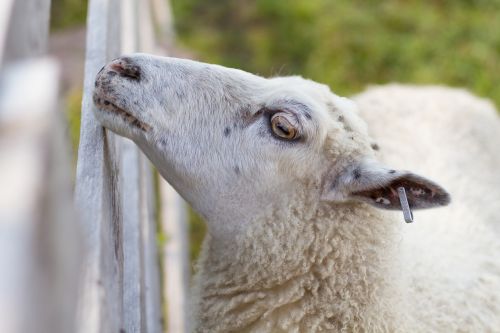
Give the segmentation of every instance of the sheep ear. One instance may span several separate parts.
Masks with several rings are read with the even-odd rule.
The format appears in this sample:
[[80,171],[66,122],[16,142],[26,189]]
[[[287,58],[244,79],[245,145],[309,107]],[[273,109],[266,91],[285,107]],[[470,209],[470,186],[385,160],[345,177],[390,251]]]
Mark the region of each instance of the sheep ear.
[[405,189],[408,202],[411,209],[421,209],[444,206],[450,203],[450,196],[441,186],[425,178],[407,171],[400,171],[387,168],[375,162],[364,162],[346,169],[331,182],[329,187],[323,194],[323,199],[334,201],[359,200],[370,204],[378,208],[396,210],[402,210],[398,190],[401,187]]

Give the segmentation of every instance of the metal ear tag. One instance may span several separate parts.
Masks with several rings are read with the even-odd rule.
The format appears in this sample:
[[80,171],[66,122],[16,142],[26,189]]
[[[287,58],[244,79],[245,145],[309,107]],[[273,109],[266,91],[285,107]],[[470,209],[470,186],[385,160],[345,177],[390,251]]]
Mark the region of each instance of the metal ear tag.
[[396,190],[398,190],[399,198],[403,213],[405,222],[409,223],[413,222],[413,214],[409,205],[405,189],[404,187],[400,187]]

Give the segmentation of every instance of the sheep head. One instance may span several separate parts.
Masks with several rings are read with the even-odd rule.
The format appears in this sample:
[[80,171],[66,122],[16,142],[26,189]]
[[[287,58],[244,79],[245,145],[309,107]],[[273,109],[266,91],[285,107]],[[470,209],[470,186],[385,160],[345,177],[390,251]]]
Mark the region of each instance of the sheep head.
[[399,185],[406,188],[412,208],[424,208],[448,204],[449,196],[441,187],[424,178],[405,171],[398,171],[382,166],[375,161],[365,123],[357,114],[355,105],[349,100],[333,94],[327,86],[297,77],[280,77],[267,79],[238,70],[193,61],[140,54],[135,54],[117,59],[105,66],[97,76],[94,95],[95,115],[105,127],[136,142],[163,175],[195,209],[206,218],[213,234],[236,232],[273,202],[287,203],[287,197],[296,192],[306,193],[311,202],[329,201],[334,202],[363,201],[380,208],[400,209],[396,190]]

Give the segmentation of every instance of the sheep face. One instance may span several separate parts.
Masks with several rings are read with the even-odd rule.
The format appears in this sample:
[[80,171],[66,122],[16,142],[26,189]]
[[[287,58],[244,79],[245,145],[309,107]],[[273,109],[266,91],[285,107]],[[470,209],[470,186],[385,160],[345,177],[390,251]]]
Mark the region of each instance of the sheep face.
[[[353,102],[335,95],[326,86],[297,77],[267,79],[238,70],[186,60],[138,54],[116,59],[102,69],[97,77],[94,101],[97,107],[95,115],[105,127],[136,142],[163,175],[207,220],[212,233],[233,234],[273,203],[286,202],[288,197],[300,191],[314,202],[323,200],[344,201],[356,198],[384,208],[398,208],[394,198],[385,198],[389,193],[378,193],[376,198],[370,191],[373,183],[391,182],[404,177],[407,173],[391,171],[372,162],[373,155],[365,124],[356,114]],[[426,186],[414,186],[415,193],[422,189],[427,190]]]

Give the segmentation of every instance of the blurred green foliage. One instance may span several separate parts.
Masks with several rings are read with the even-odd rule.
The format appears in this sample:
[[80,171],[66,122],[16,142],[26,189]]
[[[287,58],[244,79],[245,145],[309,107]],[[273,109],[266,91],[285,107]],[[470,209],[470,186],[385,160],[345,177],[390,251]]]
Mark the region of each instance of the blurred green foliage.
[[195,262],[196,258],[197,258],[200,251],[201,247],[206,231],[206,225],[203,220],[194,210],[190,208],[189,211],[189,219],[190,217],[189,229],[190,255],[191,263]]
[[232,0],[172,0],[178,36],[184,46],[195,51],[199,59],[206,61],[239,68],[266,76],[297,74],[328,84],[339,94],[350,94],[361,91],[367,85],[376,83],[401,82],[428,84],[442,84],[465,87],[500,104],[500,0],[437,0],[431,1],[409,0],[364,1],[358,0]]
[[84,23],[86,19],[87,7],[87,0],[51,0],[51,16],[50,25],[52,30],[58,30],[80,24]]
[[75,167],[79,142],[80,132],[80,127],[82,95],[83,92],[82,89],[76,89],[68,92],[65,98],[64,105],[65,103],[66,116],[68,127],[68,135],[71,141],[72,151],[74,152],[73,157]]

